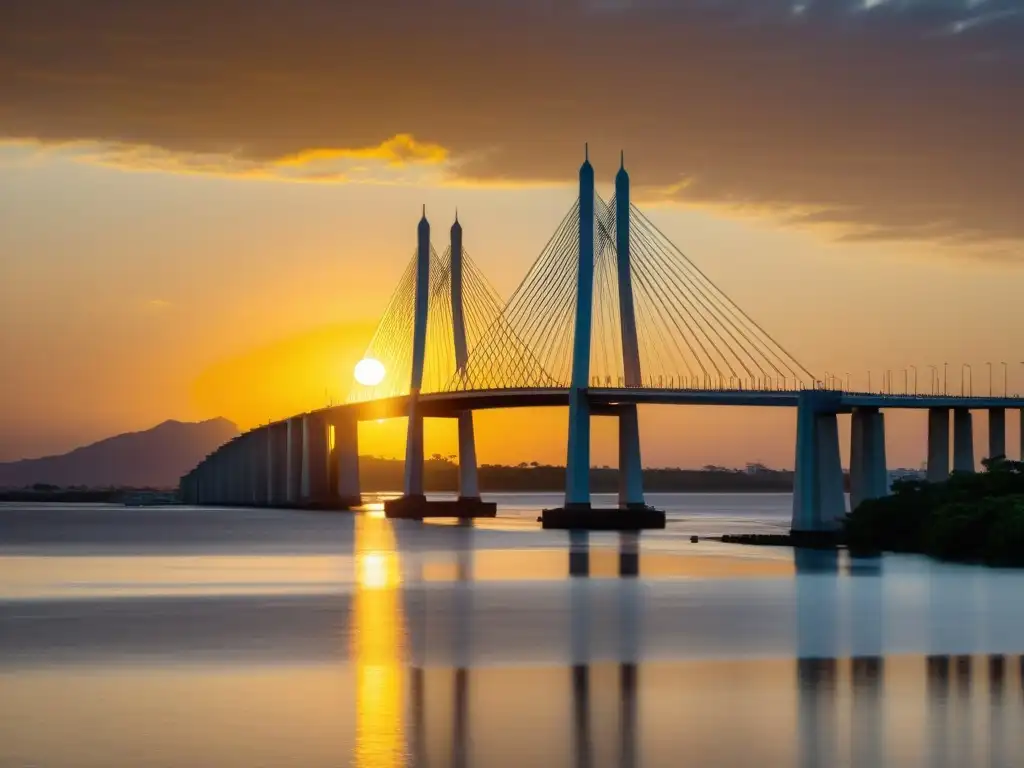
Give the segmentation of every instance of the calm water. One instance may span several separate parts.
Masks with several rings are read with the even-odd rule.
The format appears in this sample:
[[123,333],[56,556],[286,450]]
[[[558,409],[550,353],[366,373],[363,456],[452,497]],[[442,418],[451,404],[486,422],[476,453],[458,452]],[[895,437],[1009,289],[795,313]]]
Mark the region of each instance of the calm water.
[[535,518],[552,495],[499,496],[500,518],[472,527],[387,521],[374,506],[357,514],[240,510],[0,505],[0,766],[561,766],[1010,766],[1024,762],[1024,666],[1024,574],[937,564],[904,555],[859,561],[829,554],[689,542],[689,535],[787,528],[790,500],[787,495],[663,495],[651,500],[671,512],[668,530],[636,536],[539,531]]

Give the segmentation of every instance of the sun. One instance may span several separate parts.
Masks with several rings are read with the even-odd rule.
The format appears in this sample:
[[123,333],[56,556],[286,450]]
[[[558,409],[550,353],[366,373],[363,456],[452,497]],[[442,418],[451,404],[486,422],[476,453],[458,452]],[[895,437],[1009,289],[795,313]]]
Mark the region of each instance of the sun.
[[357,363],[354,370],[354,377],[359,384],[366,386],[375,386],[381,382],[384,378],[386,373],[384,365],[378,360],[374,358],[364,358]]

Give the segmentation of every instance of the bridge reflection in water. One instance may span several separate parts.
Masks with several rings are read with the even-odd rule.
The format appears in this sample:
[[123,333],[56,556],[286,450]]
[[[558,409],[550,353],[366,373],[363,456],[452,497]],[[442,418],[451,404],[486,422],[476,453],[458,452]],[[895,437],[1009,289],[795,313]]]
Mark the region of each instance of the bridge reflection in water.
[[[652,582],[636,577],[643,567],[634,533],[618,535],[618,575],[592,576],[592,550],[588,533],[572,533],[563,558],[569,581],[561,594],[564,626],[564,667],[494,659],[474,641],[476,601],[501,599],[474,589],[475,562],[489,556],[473,542],[478,531],[466,522],[446,532],[450,568],[438,568],[440,554],[425,548],[406,552],[401,569],[393,557],[386,582],[397,586],[400,570],[406,573],[401,604],[392,589],[367,590],[394,617],[374,625],[391,650],[372,658],[389,660],[373,696],[360,693],[360,723],[383,728],[376,736],[359,726],[361,764],[375,756],[419,766],[524,765],[622,766],[657,765],[721,765],[879,766],[888,765],[1003,765],[1024,746],[1020,732],[1005,725],[1023,712],[1019,659],[1000,656],[883,656],[885,633],[881,560],[844,560],[834,552],[800,552],[796,559],[795,658],[678,660],[645,657],[645,629],[656,609],[647,596]],[[391,630],[401,626],[404,611],[409,672],[403,680],[398,657],[403,643]],[[616,633],[615,643],[595,643],[597,629]],[[368,519],[365,530],[389,527],[392,521]],[[404,733],[398,708],[407,692]],[[1007,696],[1013,674],[1016,699]],[[372,679],[361,669],[361,685]]]

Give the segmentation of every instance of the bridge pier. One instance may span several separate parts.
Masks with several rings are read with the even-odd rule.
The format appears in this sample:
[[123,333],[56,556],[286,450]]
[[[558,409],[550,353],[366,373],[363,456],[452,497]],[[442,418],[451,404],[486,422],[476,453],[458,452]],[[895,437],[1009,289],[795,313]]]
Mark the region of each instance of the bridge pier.
[[855,408],[852,413],[851,426],[850,476],[851,492],[851,509],[856,509],[864,500],[885,496],[888,492],[888,477],[886,464],[884,418],[883,414],[876,408]]
[[288,436],[289,427],[287,420],[273,424],[269,428],[268,483],[268,505],[278,507],[286,506],[288,502],[288,453],[289,449]]
[[955,408],[953,412],[954,416],[954,446],[953,469],[958,472],[975,472],[975,463],[973,437],[973,423],[971,410],[965,408]]
[[1004,408],[989,408],[988,413],[989,430],[988,441],[989,448],[988,453],[988,458],[1006,457],[1007,453],[1006,448],[1006,412]]
[[810,541],[832,541],[845,514],[845,503],[839,445],[837,415],[840,397],[834,393],[807,390],[798,395],[796,463],[791,535]]
[[253,470],[252,503],[256,506],[264,507],[269,505],[268,478],[270,428],[265,426],[252,431],[250,439],[249,460]]
[[949,478],[950,471],[949,408],[928,408],[928,438],[927,481],[933,483],[942,482]]
[[334,422],[334,460],[336,483],[334,489],[337,496],[336,502],[340,508],[349,508],[360,506],[362,502],[359,473],[358,436],[358,422],[354,415],[345,415]]
[[220,450],[220,465],[217,473],[221,475],[220,503],[235,506],[245,506],[249,500],[250,470],[245,452],[245,435],[239,435]]
[[323,507],[330,505],[329,462],[329,440],[328,425],[323,415],[319,413],[308,413],[303,416],[302,423],[303,443],[301,505],[308,507]]
[[644,497],[640,439],[637,409],[636,405],[625,405],[620,407],[618,416],[619,428],[618,444],[619,468],[619,506],[624,509],[638,509],[646,508]]
[[288,419],[286,423],[287,446],[286,469],[287,482],[286,487],[286,501],[289,506],[298,506],[302,500],[303,450],[303,416],[297,416]]

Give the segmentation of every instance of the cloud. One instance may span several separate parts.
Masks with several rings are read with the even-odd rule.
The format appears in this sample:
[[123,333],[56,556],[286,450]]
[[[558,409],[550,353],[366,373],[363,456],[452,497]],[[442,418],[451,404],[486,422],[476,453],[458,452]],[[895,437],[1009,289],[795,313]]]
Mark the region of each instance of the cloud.
[[828,226],[849,238],[906,238],[1020,253],[1024,227],[1018,208],[1024,189],[1024,0],[516,0],[353,3],[219,0],[198,4],[139,0],[40,0],[0,5],[0,135],[66,145],[86,159],[125,167],[317,181],[435,180],[465,184],[570,182],[587,139],[600,177],[609,179],[624,147],[637,194],[645,199],[764,211],[801,226]]

